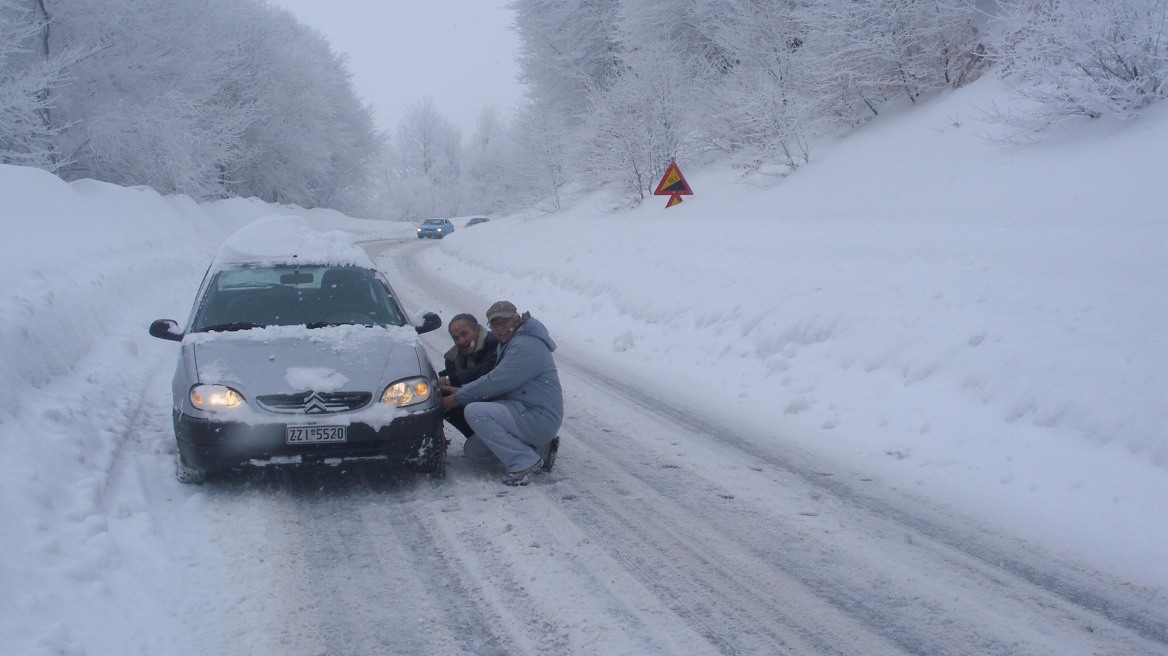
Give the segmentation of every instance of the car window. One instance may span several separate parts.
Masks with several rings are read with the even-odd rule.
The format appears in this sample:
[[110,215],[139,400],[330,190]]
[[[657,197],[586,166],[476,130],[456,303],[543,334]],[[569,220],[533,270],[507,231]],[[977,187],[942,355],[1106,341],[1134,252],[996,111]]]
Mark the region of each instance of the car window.
[[382,281],[369,269],[352,266],[247,266],[217,272],[207,286],[192,327],[193,332],[242,330],[257,327],[295,325],[314,327],[345,324],[406,326],[404,314]]
[[444,225],[447,221],[440,219],[429,219],[424,221],[423,225]]

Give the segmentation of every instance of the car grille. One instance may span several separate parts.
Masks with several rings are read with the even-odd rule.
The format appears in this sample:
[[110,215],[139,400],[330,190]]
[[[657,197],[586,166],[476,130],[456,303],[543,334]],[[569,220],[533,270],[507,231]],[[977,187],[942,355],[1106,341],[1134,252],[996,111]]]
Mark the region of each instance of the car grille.
[[345,392],[327,393],[305,392],[297,394],[267,395],[257,397],[258,403],[264,408],[274,412],[316,414],[327,414],[355,410],[369,404],[373,394],[366,392]]

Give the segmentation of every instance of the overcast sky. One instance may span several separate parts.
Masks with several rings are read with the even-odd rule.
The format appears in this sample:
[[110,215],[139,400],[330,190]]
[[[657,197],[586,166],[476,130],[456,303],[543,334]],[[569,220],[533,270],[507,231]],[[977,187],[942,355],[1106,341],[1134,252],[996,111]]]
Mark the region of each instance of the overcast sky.
[[522,98],[522,89],[516,82],[518,37],[509,28],[514,13],[504,8],[508,0],[431,0],[426,2],[371,0],[268,0],[271,4],[291,10],[300,22],[322,31],[336,51],[347,54],[357,94],[375,108],[377,125],[393,134],[413,103],[431,96],[438,110],[462,130],[464,139],[471,137],[479,111],[490,104],[504,110],[506,118]]

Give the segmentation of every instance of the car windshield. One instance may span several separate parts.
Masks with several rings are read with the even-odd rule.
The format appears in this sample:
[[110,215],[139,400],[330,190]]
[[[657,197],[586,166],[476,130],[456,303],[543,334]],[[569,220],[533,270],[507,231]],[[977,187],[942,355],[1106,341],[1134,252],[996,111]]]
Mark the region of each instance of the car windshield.
[[440,226],[445,224],[445,220],[441,219],[429,219],[424,221],[423,225],[436,226]]
[[220,271],[213,276],[200,303],[192,328],[194,332],[239,330],[269,326],[305,325],[311,328],[344,324],[401,326],[406,324],[403,314],[383,282],[369,269],[353,266],[248,266]]

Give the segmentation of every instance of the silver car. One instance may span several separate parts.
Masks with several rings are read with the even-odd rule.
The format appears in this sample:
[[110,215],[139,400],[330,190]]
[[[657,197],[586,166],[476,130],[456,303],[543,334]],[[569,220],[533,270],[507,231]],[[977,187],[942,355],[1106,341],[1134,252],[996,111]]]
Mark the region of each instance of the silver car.
[[386,278],[357,246],[337,237],[343,233],[314,233],[299,222],[283,219],[250,226],[226,243],[205,275],[186,327],[164,318],[150,325],[150,335],[182,343],[172,387],[174,428],[178,451],[177,478],[184,483],[203,483],[208,472],[248,465],[299,463],[309,459],[376,457],[439,476],[445,474],[446,451],[436,374],[417,335],[440,327],[440,317],[426,312],[419,326],[412,325]]

